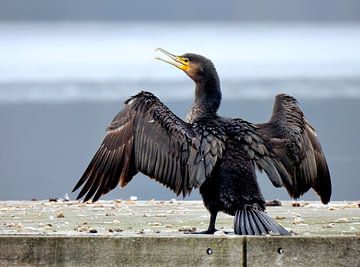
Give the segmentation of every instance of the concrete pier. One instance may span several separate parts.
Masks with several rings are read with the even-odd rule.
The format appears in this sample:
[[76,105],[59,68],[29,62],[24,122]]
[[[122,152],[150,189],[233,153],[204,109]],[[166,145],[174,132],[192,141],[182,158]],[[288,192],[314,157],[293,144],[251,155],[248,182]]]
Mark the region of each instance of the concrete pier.
[[0,202],[0,266],[122,266],[167,266],[171,265],[234,266],[360,266],[360,202],[334,202],[329,205],[323,205],[318,202],[282,202],[282,207],[268,207],[267,212],[287,229],[293,233],[292,237],[266,236],[256,237],[238,236],[224,233],[232,230],[233,217],[222,214],[218,218],[217,227],[220,231],[211,236],[191,235],[193,231],[207,229],[209,214],[199,201],[151,201],[117,200],[114,201],[102,201],[92,204],[81,203],[74,201],[63,202],[35,201],[10,201]]

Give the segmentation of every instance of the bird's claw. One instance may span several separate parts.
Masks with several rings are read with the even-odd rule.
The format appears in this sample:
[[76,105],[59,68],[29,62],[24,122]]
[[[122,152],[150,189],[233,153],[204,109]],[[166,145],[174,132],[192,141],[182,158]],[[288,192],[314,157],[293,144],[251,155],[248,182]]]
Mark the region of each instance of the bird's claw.
[[218,230],[214,228],[215,229],[210,229],[202,231],[195,232],[191,232],[191,234],[206,234],[210,235],[213,234],[218,231]]

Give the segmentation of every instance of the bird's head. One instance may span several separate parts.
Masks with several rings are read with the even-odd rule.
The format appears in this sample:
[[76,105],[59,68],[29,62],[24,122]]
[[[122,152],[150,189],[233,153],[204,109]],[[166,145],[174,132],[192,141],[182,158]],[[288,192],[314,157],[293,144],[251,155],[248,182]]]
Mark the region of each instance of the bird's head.
[[156,50],[162,53],[167,56],[167,58],[163,58],[159,56],[156,57],[156,59],[163,61],[172,65],[182,70],[196,83],[202,83],[206,81],[210,81],[214,79],[219,80],[214,65],[210,60],[203,56],[197,54],[189,53],[184,54],[180,56],[175,55],[168,52],[161,48],[157,48]]

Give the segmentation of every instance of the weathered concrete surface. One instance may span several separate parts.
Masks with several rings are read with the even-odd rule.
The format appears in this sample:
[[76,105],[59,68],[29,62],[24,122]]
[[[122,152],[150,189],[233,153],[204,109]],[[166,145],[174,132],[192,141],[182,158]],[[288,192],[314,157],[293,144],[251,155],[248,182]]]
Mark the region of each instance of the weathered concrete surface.
[[[0,202],[0,234],[66,235],[73,236],[77,235],[136,236],[140,235],[153,236],[182,236],[186,231],[203,230],[207,228],[209,220],[209,214],[200,201],[117,201],[102,201],[92,204],[81,203],[76,201],[62,202],[36,201],[8,201]],[[292,207],[292,202],[282,202],[282,207],[268,207],[267,212],[282,225],[296,234],[301,236],[326,235],[360,235],[360,202],[334,202],[328,206],[318,202],[298,203],[301,207]],[[217,228],[232,232],[233,222],[233,217],[220,213],[217,222]]]
[[334,266],[360,266],[360,238],[352,236],[306,237],[277,237],[273,236],[259,237],[237,237],[233,236],[219,237],[198,236],[178,237],[156,237],[152,236],[132,237],[83,237],[29,236],[0,236],[0,266],[113,266],[257,266],[312,266],[323,267]]
[[360,237],[340,236],[319,236],[317,237],[272,237],[268,238],[260,237],[246,237],[246,260],[247,266],[290,266],[303,267],[314,266],[318,267],[339,266],[360,266]]
[[[201,202],[193,201],[103,201],[93,204],[86,204],[77,202],[19,201],[0,202],[0,266],[36,266],[47,265],[70,266],[117,266],[121,265],[136,266],[164,266],[175,265],[226,266],[360,266],[360,209],[359,202],[335,202],[328,206],[322,205],[317,202],[299,203],[300,207],[293,207],[291,202],[283,202],[283,207],[269,207],[267,212],[281,224],[295,234],[291,237],[266,236],[260,237],[242,237],[231,235],[225,235],[223,231],[219,231],[213,236],[198,236],[185,233],[207,228],[209,216]],[[217,229],[232,231],[233,217],[221,214],[217,222]],[[213,253],[207,254],[208,248]]]
[[[28,265],[37,266],[47,265],[66,266],[161,266],[176,266],[191,265],[195,266],[199,265],[204,266],[243,266],[243,254],[242,238],[215,238],[207,237],[203,238],[195,237],[190,238],[168,237],[108,237],[104,238],[100,237],[56,237],[2,236],[0,239],[0,266],[9,266],[7,265],[20,266]],[[210,248],[213,253],[207,253]]]

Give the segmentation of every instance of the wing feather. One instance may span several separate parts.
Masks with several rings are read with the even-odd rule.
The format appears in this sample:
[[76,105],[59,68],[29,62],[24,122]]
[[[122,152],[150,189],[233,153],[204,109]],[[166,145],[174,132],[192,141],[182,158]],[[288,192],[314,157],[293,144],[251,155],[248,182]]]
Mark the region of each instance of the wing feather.
[[303,113],[299,107],[295,98],[284,94],[276,96],[274,105],[273,114],[269,122],[257,125],[257,131],[269,146],[273,154],[276,158],[275,164],[281,175],[281,179],[290,196],[297,199],[311,188],[312,188],[318,193],[323,203],[328,203],[331,196],[331,181],[328,166],[320,144],[317,138],[315,130],[305,118]]
[[77,198],[85,197],[85,201],[91,199],[95,202],[104,194],[115,188],[119,184],[123,188],[133,177],[139,171],[168,187],[176,193],[185,195],[190,193],[192,189],[198,187],[210,176],[218,158],[221,158],[222,146],[215,140],[213,146],[207,139],[211,134],[198,129],[180,119],[175,115],[153,95],[147,92],[143,92],[126,100],[124,108],[114,119],[107,129],[107,133],[101,145],[75,187],[73,191],[83,186]]
[[[275,187],[280,187],[283,185],[283,180],[282,176],[286,177],[286,170],[279,168],[277,168],[276,164],[277,158],[272,157],[270,149],[256,130],[256,127],[252,124],[244,120],[238,118],[236,119],[232,119],[232,125],[233,133],[236,137],[240,147],[239,148],[244,152],[248,159],[253,161],[256,165],[260,171],[265,171],[265,172]],[[282,171],[285,171],[283,174]]]

